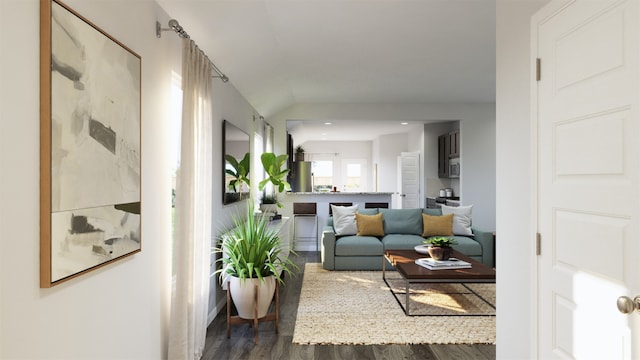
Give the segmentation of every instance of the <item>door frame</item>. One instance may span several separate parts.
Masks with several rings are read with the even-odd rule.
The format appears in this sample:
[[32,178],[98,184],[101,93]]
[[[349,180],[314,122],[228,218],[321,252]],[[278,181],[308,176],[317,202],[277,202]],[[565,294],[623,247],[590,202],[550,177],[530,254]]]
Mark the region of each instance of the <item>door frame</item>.
[[538,45],[539,41],[538,26],[576,1],[577,0],[551,0],[539,10],[532,15],[530,26],[530,52],[531,56],[530,67],[530,127],[531,147],[530,158],[531,172],[533,181],[531,185],[532,189],[531,201],[532,207],[530,222],[532,229],[527,240],[530,253],[533,258],[533,270],[531,274],[532,294],[535,301],[530,313],[530,323],[534,325],[535,329],[532,334],[534,338],[534,343],[531,350],[535,359],[539,358],[540,334],[541,329],[539,322],[541,297],[540,284],[541,259],[538,253],[537,234],[539,230],[539,159],[538,155],[539,149],[538,143],[539,139],[538,132],[539,123],[538,118],[538,83],[537,78],[538,66],[536,60],[539,56]]

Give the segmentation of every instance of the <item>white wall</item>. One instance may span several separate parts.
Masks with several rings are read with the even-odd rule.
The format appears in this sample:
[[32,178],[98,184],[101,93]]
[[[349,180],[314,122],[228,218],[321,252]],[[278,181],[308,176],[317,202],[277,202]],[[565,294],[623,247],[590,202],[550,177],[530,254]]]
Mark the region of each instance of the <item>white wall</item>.
[[495,109],[493,105],[477,111],[471,117],[460,123],[460,149],[461,169],[460,186],[461,204],[466,205],[473,205],[473,225],[480,229],[491,231],[495,230],[496,217],[495,213],[496,209],[496,165],[495,158],[496,154],[495,141]]
[[380,145],[380,152],[377,159],[378,169],[378,192],[397,192],[399,187],[398,180],[398,159],[402,152],[408,152],[408,135],[406,134],[393,134],[380,136],[378,140]]
[[531,62],[533,58],[530,51],[530,16],[548,0],[513,1],[509,0],[497,0],[496,12],[497,61],[496,104],[496,203],[497,301],[500,305],[497,310],[497,359],[528,359],[536,357],[536,321],[535,317],[536,299],[534,276],[536,271],[533,241],[535,233],[532,210],[532,193],[533,189],[531,156],[530,101]]
[[108,1],[66,0],[67,4],[142,56],[142,252],[133,256],[50,289],[39,289],[39,2],[35,0],[2,0],[0,14],[0,86],[0,195],[0,293],[0,359],[158,359],[165,356],[168,315],[169,274],[170,178],[169,148],[164,144],[169,142],[168,110],[171,69],[166,52],[153,30],[156,19],[167,21],[168,17],[151,1]]

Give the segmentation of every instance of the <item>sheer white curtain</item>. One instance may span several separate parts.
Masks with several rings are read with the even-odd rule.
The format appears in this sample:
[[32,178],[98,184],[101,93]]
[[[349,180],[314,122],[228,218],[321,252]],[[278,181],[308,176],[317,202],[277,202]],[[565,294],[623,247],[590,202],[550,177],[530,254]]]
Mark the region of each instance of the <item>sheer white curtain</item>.
[[265,137],[266,138],[265,149],[266,152],[273,152],[274,150],[274,131],[273,127],[269,124],[265,123],[264,127]]
[[206,335],[209,292],[209,275],[211,240],[211,225],[212,203],[211,195],[212,177],[212,158],[211,67],[207,56],[190,39],[183,39],[182,72],[183,102],[180,165],[177,183],[175,220],[176,224],[174,263],[176,277],[175,288],[172,294],[169,342],[169,359],[201,359]]

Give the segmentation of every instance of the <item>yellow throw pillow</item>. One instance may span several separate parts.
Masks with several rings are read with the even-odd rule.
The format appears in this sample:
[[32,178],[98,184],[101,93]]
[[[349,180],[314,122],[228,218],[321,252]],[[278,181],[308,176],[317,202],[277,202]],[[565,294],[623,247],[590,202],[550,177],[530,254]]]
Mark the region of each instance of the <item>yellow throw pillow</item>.
[[365,215],[356,213],[357,235],[362,236],[384,236],[384,233],[382,217],[382,213],[374,215]]
[[453,214],[444,215],[440,216],[433,216],[422,213],[423,221],[423,237],[438,236],[453,236],[452,228],[453,230]]

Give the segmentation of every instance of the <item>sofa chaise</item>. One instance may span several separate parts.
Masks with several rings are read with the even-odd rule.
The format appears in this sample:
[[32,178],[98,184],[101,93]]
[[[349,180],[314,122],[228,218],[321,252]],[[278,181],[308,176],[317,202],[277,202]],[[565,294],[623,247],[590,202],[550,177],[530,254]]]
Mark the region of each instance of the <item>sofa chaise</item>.
[[[381,227],[375,235],[358,235],[361,231],[355,232],[337,233],[334,222],[336,218],[336,208],[334,208],[334,216],[328,218],[327,224],[323,227],[321,257],[324,270],[381,270],[384,251],[388,249],[413,249],[418,245],[422,245],[425,239],[424,235],[429,235],[426,225],[436,222],[441,223],[446,220],[442,211],[454,214],[445,214],[453,219],[452,237],[458,242],[454,249],[468,256],[489,266],[494,267],[494,239],[492,233],[471,227],[470,206],[468,206],[468,219],[457,213],[466,210],[446,207],[442,209],[359,209],[355,210],[359,219],[375,219],[382,222]],[[468,223],[468,228],[460,228],[460,221]],[[357,221],[358,225],[365,224],[365,221]],[[448,236],[452,234],[437,234]]]

